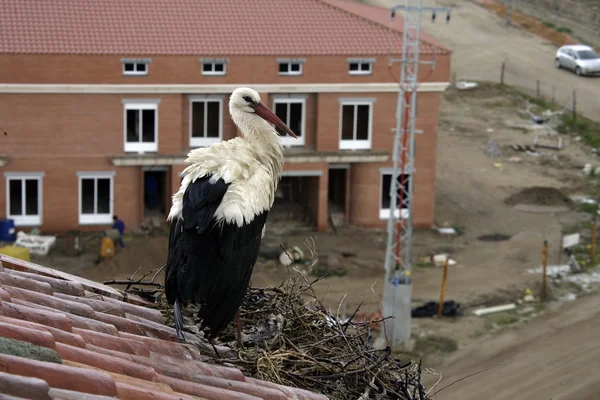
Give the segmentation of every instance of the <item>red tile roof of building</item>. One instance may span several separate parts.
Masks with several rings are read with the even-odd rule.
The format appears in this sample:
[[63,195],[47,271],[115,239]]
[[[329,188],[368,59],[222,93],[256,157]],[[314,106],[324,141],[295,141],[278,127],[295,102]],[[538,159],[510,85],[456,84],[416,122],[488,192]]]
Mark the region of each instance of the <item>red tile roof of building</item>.
[[[143,2],[132,0],[3,0],[0,4],[0,53],[59,54],[177,55],[275,55],[280,56],[303,55],[344,55],[353,56],[388,55],[389,34],[386,17],[390,12],[381,8],[368,7],[369,12],[363,18],[361,5],[342,1],[320,0],[250,0],[242,2],[238,0],[147,0]],[[391,42],[394,49],[400,50],[403,36],[396,30],[392,34]],[[431,53],[435,47],[423,41],[420,48],[423,53]]]
[[189,343],[179,343],[174,329],[165,325],[162,313],[154,308],[144,306],[146,300],[130,295],[125,296],[113,288],[58,271],[6,256],[0,254],[0,338],[15,340],[33,345],[37,353],[51,354],[48,358],[10,354],[0,351],[0,393],[22,399],[101,400],[112,399],[131,400],[154,399],[161,400],[224,399],[239,400],[327,400],[324,396],[300,389],[283,386],[247,377],[239,369],[208,363],[193,341],[199,342],[197,338],[185,335]]
[[[320,0],[322,1],[356,15],[375,22],[388,28],[390,23],[390,9],[376,6],[354,0]],[[438,53],[449,53],[448,49],[430,35],[421,29],[420,34],[420,40],[428,45],[432,45],[438,48]],[[401,10],[399,10],[390,27],[397,32],[402,33],[404,26],[404,18]]]

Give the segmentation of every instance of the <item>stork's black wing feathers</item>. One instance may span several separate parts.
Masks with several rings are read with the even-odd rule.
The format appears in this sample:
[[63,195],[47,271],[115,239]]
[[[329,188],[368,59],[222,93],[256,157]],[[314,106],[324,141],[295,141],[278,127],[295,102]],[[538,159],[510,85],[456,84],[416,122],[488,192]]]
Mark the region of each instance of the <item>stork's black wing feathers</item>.
[[183,221],[176,218],[171,227],[165,285],[167,299],[171,305],[177,300],[181,303],[185,301],[191,301],[201,306],[198,316],[202,319],[201,329],[209,328],[208,336],[213,337],[233,319],[242,301],[249,283],[253,267],[258,257],[262,231],[267,217],[267,212],[258,215],[250,222],[241,227],[234,224],[224,223],[220,225],[214,225],[213,216],[229,186],[221,179],[213,183],[209,182],[210,176],[198,179],[189,185],[184,195],[183,204]]

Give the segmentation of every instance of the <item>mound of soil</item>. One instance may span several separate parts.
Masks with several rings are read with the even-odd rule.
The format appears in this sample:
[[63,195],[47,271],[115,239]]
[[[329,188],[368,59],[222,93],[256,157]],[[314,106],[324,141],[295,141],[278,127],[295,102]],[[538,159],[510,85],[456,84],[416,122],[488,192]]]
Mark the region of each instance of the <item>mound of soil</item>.
[[530,187],[532,188],[527,188],[517,193],[512,195],[505,200],[505,203],[511,205],[517,205],[521,204],[545,206],[572,206],[572,200],[558,189],[550,187]]

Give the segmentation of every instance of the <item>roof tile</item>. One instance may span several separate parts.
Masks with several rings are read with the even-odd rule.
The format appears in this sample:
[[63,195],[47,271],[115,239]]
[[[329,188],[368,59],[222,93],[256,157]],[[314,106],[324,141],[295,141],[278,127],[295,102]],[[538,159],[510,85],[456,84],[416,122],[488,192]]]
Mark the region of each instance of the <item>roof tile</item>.
[[95,318],[95,312],[89,305],[83,304],[68,300],[61,299],[57,297],[16,287],[4,286],[4,288],[10,295],[14,299],[20,299],[34,304],[48,307],[65,312],[88,318]]
[[0,315],[0,322],[4,322],[15,326],[19,326],[36,330],[49,332],[53,335],[55,342],[59,342],[82,348],[86,346],[85,342],[81,336],[59,329],[55,328],[28,321],[21,320]]
[[111,335],[104,333],[85,329],[73,328],[73,332],[82,336],[85,341],[94,345],[108,349],[135,355],[140,355],[148,357],[150,353],[146,346],[141,342],[132,340],[116,335]]
[[246,393],[267,400],[286,400],[286,397],[281,390],[264,386],[255,385],[247,381],[243,382],[227,380],[222,378],[207,376],[200,374],[194,374],[187,379],[190,381],[205,385],[234,391],[242,393]]
[[[321,0],[251,0],[241,3],[237,0],[146,0],[141,8],[137,0],[58,0],[49,1],[28,0],[3,0],[0,4],[0,53],[76,54],[213,55],[354,55],[388,55],[389,44],[399,51],[403,36],[397,31],[389,31],[387,26],[366,18],[360,13],[354,13]],[[421,52],[431,51],[432,46],[425,41],[421,43]]]
[[107,373],[72,367],[67,365],[28,359],[2,354],[0,354],[0,370],[12,374],[24,376],[36,377],[44,380],[52,387],[78,391],[86,393],[97,394],[112,396],[116,396],[116,386],[114,381]]
[[89,350],[58,343],[56,346],[56,350],[63,359],[81,363],[96,367],[104,370],[142,379],[152,381],[156,381],[158,378],[156,371],[152,368],[119,358],[104,354],[96,353]]
[[175,391],[195,396],[204,397],[213,400],[258,400],[262,398],[248,394],[226,389],[214,387],[206,385],[168,377],[163,375],[159,375],[160,381],[166,383]]
[[126,314],[120,304],[112,304],[101,300],[97,300],[93,298],[88,297],[76,296],[69,295],[62,293],[55,293],[54,296],[61,299],[76,302],[87,305],[95,311],[123,317],[126,317]]
[[10,274],[0,271],[0,285],[5,285],[14,287],[21,288],[46,294],[51,296],[53,293],[52,287],[47,283],[33,280],[23,277],[15,275]]
[[45,311],[25,305],[4,301],[0,303],[0,314],[5,316],[37,323],[67,331],[71,331],[71,323],[64,313],[53,312]]
[[187,360],[201,360],[201,355],[199,351],[196,347],[187,344],[162,340],[148,337],[134,335],[121,331],[120,336],[137,342],[144,345],[145,347],[152,349],[152,352],[176,357]]
[[51,400],[51,398],[48,394],[49,386],[46,381],[41,379],[22,376],[0,372],[0,393],[15,396],[20,396],[28,399]]
[[110,397],[98,395],[93,395],[86,393],[77,392],[63,389],[50,388],[49,394],[53,400],[115,400],[115,397]]
[[10,302],[11,298],[9,293],[5,290],[1,288],[0,289],[0,301],[3,301]]
[[30,343],[36,345],[53,349],[55,349],[55,342],[54,337],[51,333],[39,330],[32,329],[4,322],[0,322],[0,337],[18,340]]
[[[67,318],[70,322],[70,325],[74,328],[86,329],[88,330],[101,332],[114,335],[118,335],[118,329],[113,325],[102,322],[95,319],[83,317],[78,315],[67,313],[61,313],[56,309],[33,303],[28,301],[17,299],[12,299],[12,304],[20,305],[43,311],[46,314],[52,313],[53,314],[61,314]],[[96,318],[95,313],[92,317]]]
[[62,293],[77,296],[83,296],[85,293],[84,289],[82,285],[76,282],[67,281],[65,280],[57,279],[42,275],[36,275],[35,273],[31,273],[14,270],[12,270],[5,268],[4,272],[9,274],[18,276],[37,281],[42,282],[48,283],[52,288],[55,293]]
[[114,299],[109,297],[105,297],[101,296],[102,300],[111,304],[116,304],[120,306],[126,313],[135,315],[142,318],[161,324],[165,323],[162,313],[158,310],[145,307],[120,301]]
[[117,395],[119,399],[140,400],[146,400],[150,399],[157,400],[191,400],[198,399],[197,397],[193,397],[178,393],[156,392],[158,391],[146,388],[139,388],[141,387],[119,382],[117,384]]
[[[236,367],[208,364],[200,351],[211,352],[210,346],[192,334],[186,334],[188,343],[182,343],[177,339],[173,328],[164,325],[164,318],[158,310],[128,303],[98,294],[107,291],[99,283],[92,293],[88,289],[93,285],[67,280],[73,279],[58,272],[28,263],[15,262],[0,254],[0,263],[31,272],[20,272],[4,268],[0,273],[0,336],[53,353],[56,359],[52,363],[19,356],[0,354],[0,392],[8,393],[15,398],[27,398],[61,400],[106,400],[115,396],[122,400],[154,399],[163,400],[177,400],[207,399],[322,400],[326,397],[299,389],[287,387],[246,377]],[[222,355],[233,350],[219,346]],[[32,273],[43,273],[43,277]]]

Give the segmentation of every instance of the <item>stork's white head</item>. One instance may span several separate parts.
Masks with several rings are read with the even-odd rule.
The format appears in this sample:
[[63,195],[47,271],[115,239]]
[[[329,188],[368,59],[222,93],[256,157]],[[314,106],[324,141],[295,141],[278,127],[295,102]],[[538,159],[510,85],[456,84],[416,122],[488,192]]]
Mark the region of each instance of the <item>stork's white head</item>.
[[243,134],[248,134],[248,131],[256,131],[259,125],[257,119],[262,119],[267,122],[276,126],[284,131],[292,137],[296,138],[296,136],[290,128],[274,113],[266,106],[262,103],[259,93],[250,88],[241,88],[235,89],[231,96],[229,104],[230,113],[234,121],[240,128]]

